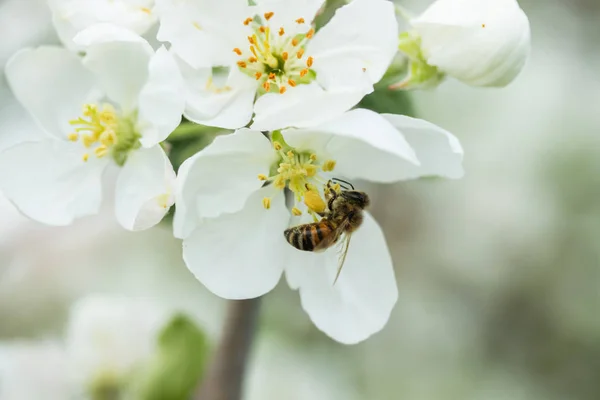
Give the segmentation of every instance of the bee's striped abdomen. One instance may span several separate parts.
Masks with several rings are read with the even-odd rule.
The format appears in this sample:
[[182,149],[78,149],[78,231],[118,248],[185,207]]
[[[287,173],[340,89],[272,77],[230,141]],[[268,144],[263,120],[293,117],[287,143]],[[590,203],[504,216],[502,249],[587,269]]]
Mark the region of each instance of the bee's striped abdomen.
[[325,238],[329,236],[335,230],[330,221],[324,220],[319,222],[301,225],[290,228],[284,231],[284,235],[289,243],[297,249],[305,251],[313,251],[318,244]]

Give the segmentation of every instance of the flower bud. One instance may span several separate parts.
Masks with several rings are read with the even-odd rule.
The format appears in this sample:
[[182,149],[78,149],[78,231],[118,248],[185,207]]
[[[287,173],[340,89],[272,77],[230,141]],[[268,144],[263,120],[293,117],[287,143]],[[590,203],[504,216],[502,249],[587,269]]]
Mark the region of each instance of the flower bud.
[[515,0],[437,0],[420,16],[410,21],[414,33],[419,37],[422,57],[429,66],[436,67],[440,72],[473,86],[503,87],[510,83],[519,73],[523,67],[530,52],[530,28],[528,18]]

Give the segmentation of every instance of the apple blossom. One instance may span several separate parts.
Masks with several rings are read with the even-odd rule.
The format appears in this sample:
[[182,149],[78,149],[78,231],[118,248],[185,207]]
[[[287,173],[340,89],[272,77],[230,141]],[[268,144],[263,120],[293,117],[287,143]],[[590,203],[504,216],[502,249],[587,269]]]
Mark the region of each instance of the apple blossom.
[[[379,81],[387,69],[397,50],[397,24],[392,3],[384,0],[355,0],[337,10],[330,22],[316,32],[312,21],[325,0],[263,0],[251,7],[246,0],[227,0],[216,3],[209,0],[188,1],[158,0],[156,9],[160,19],[159,39],[172,43],[171,50],[180,57],[186,84],[186,117],[195,122],[233,129],[246,125],[255,113],[252,129],[271,130],[292,126],[309,126],[318,124],[351,108],[373,89],[373,84]],[[215,73],[212,67],[226,67],[225,71]]]
[[108,166],[120,167],[115,193],[116,216],[122,226],[131,230],[147,228],[159,222],[174,201],[170,190],[176,175],[160,144],[180,122],[184,104],[179,95],[182,83],[176,64],[167,50],[162,48],[155,53],[144,39],[125,29],[101,24],[89,28],[78,35],[76,41],[87,48],[83,59],[63,48],[49,47],[22,50],[12,57],[6,67],[7,80],[16,97],[46,132],[48,137],[37,141],[23,141],[3,151],[0,156],[0,189],[28,217],[50,225],[67,225],[77,218],[96,213],[101,203],[101,175]]
[[141,35],[145,33],[155,24],[157,19],[153,10],[155,0],[49,0],[48,4],[52,12],[53,23],[61,41],[69,48],[78,50],[82,47],[73,41],[74,37],[83,30],[97,23],[108,23],[131,30]]
[[412,30],[402,33],[400,39],[400,50],[410,59],[410,70],[406,79],[391,87],[406,88],[437,85],[444,73],[472,86],[502,87],[512,82],[522,69],[530,53],[530,28],[528,18],[515,0],[437,0],[423,13],[418,17],[408,20]]
[[[303,307],[317,327],[333,338],[344,343],[357,343],[383,328],[397,299],[397,291],[392,263],[382,231],[367,211],[364,223],[353,236],[343,270],[336,284],[332,285],[337,269],[337,255],[334,249],[319,253],[299,252],[285,241],[283,231],[291,225],[310,221],[322,200],[321,189],[333,172],[346,178],[388,183],[430,175],[458,178],[462,176],[462,149],[457,139],[443,129],[422,120],[398,115],[380,115],[369,110],[355,109],[313,128],[293,128],[274,132],[269,138],[259,131],[243,128],[230,135],[217,137],[212,144],[183,163],[177,181],[177,206],[174,224],[174,235],[184,239],[183,252],[186,265],[208,289],[221,297],[238,299],[258,297],[270,291],[278,282],[284,270],[290,287],[299,290]],[[287,207],[284,189],[291,191],[293,206]]]

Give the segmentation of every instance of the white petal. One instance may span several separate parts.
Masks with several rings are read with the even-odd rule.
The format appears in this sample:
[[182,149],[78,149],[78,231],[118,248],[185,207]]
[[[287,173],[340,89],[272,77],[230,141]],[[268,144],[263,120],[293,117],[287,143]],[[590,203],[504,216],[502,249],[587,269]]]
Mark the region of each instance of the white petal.
[[262,198],[273,194],[273,188],[267,187],[257,191],[249,197],[246,206],[240,211],[233,214],[223,215],[217,218],[205,220],[183,243],[183,257],[190,271],[212,292],[221,297],[232,299],[241,299],[258,297],[270,291],[278,283],[283,269],[282,260],[287,245],[283,233],[287,226],[289,215],[281,191],[271,204],[271,208],[267,210],[263,207]]
[[149,73],[148,80],[142,89],[139,96],[138,119],[138,130],[142,135],[140,141],[145,148],[152,146],[166,139],[169,134],[179,125],[185,105],[185,100],[182,94],[183,88],[183,79],[176,63],[172,56],[165,48],[161,46],[152,57],[148,67]]
[[185,237],[201,217],[213,218],[225,213],[232,213],[242,209],[248,197],[262,186],[263,182],[258,179],[258,174],[268,174],[272,164],[276,159],[275,153],[272,149],[269,141],[259,132],[246,129],[241,129],[232,134],[217,137],[213,143],[183,163],[176,184],[176,220],[175,237]]
[[43,141],[21,143],[6,150],[0,154],[0,189],[24,214],[33,219],[46,224],[59,226],[68,225],[77,218],[97,213],[101,202],[101,175],[109,160],[91,157],[87,163],[82,160],[82,146],[78,143],[65,142],[53,139],[48,139]]
[[172,165],[161,147],[157,145],[151,148],[141,148],[131,153],[121,171],[117,180],[115,194],[115,210],[118,222],[125,228],[133,231],[147,229],[160,222],[174,201],[173,191],[175,179],[175,175]]
[[75,44],[73,40],[77,33],[94,24],[105,22],[129,29],[139,34],[145,33],[156,22],[156,17],[152,12],[153,0],[125,0],[117,1],[95,0],[49,0],[48,4],[53,13],[53,22],[61,39],[66,46],[72,49],[78,49],[82,47]]
[[409,166],[404,170],[408,177],[415,178],[421,176],[439,176],[456,179],[461,178],[464,174],[464,170],[462,165],[463,155],[463,150],[461,145],[457,138],[447,131],[435,125],[424,120],[409,117],[401,115],[387,114],[382,114],[382,116],[398,129],[398,130],[406,139],[414,150],[420,162],[420,166]]
[[530,30],[528,18],[520,8],[516,0],[439,0],[434,3],[419,17],[410,22],[422,39],[422,49],[428,63],[437,67],[442,71],[468,84],[478,86],[504,86],[511,82],[521,70],[530,52]]
[[6,66],[6,74],[8,82],[15,96],[48,133],[60,138],[64,138],[73,130],[68,121],[78,117],[81,113],[82,105],[91,99],[94,80],[93,75],[83,67],[79,58],[65,49],[56,47],[41,47],[34,50],[30,49],[21,50],[10,59]]
[[83,60],[84,64],[93,72],[108,97],[120,105],[125,113],[132,112],[137,104],[139,94],[149,75],[148,65],[153,52],[152,47],[141,37],[128,30],[107,24],[98,24],[88,28],[77,35],[74,41],[86,48],[86,55]]
[[301,85],[289,90],[285,94],[270,93],[262,96],[255,102],[255,116],[251,128],[264,131],[280,129],[288,127],[309,127],[317,125],[340,115],[354,106],[370,91],[372,87],[364,88],[342,88],[326,91],[317,84],[313,83],[308,85]]
[[[359,76],[364,68],[372,83],[378,82],[386,71],[397,51],[398,41],[398,28],[393,3],[385,0],[355,0],[337,10],[334,16],[315,36],[307,47],[306,53],[314,57],[314,68],[318,75],[325,74],[333,78],[335,71],[342,71],[345,76]],[[352,81],[345,84],[351,85]]]
[[397,300],[398,294],[392,262],[382,231],[370,214],[366,213],[364,223],[352,236],[345,262],[337,283],[333,285],[338,265],[337,254],[333,248],[323,253],[307,253],[292,249],[289,253],[289,261],[286,267],[286,275],[291,274],[299,288],[302,306],[317,327],[332,338],[342,343],[353,344],[364,340],[384,327]]
[[158,39],[172,43],[171,49],[184,60],[195,68],[216,66],[217,65],[227,66],[235,62],[236,58],[233,48],[238,47],[248,42],[246,38],[249,34],[249,28],[243,24],[244,20],[253,14],[246,0],[221,0],[217,2],[213,0],[201,0],[184,2],[173,0],[156,0],[156,6],[160,20],[160,28],[158,34]]
[[[276,28],[283,27],[287,35],[293,35],[299,33],[304,33],[311,28],[311,24],[317,12],[326,0],[296,0],[292,1],[286,0],[261,0],[255,2],[257,5],[257,12],[260,16],[267,12],[274,12],[273,16],[269,20],[269,27]],[[296,21],[301,18],[304,19],[305,23],[297,23]]]
[[335,173],[351,179],[363,179],[379,182],[393,182],[412,177],[411,171],[420,164],[414,150],[398,130],[382,116],[370,110],[356,109],[346,113],[332,121],[311,129],[290,129],[283,132],[286,141],[292,146],[302,150],[313,151],[322,159],[332,159],[336,161]]
[[183,62],[179,64],[185,78],[186,106],[184,115],[187,119],[200,124],[230,129],[234,129],[246,126],[252,117],[256,90],[256,81],[241,73],[238,68],[233,68],[225,79],[221,76],[213,73],[210,68],[193,69]]

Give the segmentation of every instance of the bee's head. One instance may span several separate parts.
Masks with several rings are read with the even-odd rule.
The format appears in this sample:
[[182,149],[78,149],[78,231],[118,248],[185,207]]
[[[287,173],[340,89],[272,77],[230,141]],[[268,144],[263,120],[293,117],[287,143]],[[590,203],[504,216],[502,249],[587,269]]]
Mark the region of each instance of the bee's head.
[[364,192],[353,190],[345,190],[341,192],[341,196],[347,201],[352,204],[363,209],[369,206],[370,202],[368,195]]

